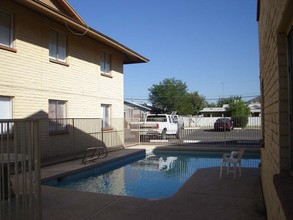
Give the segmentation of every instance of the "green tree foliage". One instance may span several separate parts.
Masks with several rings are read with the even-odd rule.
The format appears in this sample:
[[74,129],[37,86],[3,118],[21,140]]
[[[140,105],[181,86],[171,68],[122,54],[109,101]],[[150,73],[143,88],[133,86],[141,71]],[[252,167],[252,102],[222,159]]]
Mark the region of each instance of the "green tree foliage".
[[176,80],[173,78],[169,79],[165,79],[157,85],[153,85],[149,90],[149,99],[154,107],[161,110],[162,113],[169,113],[176,110],[180,104],[182,99],[186,94],[187,92],[187,88],[186,84],[181,82],[180,80]]
[[242,128],[246,126],[248,122],[248,118],[250,114],[250,109],[244,101],[240,100],[239,101],[235,101],[231,103],[229,103],[229,106],[227,110],[227,114],[232,118],[234,123],[234,127],[242,127]]
[[191,115],[197,115],[201,109],[202,110],[204,107],[208,106],[208,103],[203,96],[199,95],[198,92],[193,92],[188,94],[190,99],[190,103],[192,104],[192,108],[193,112],[192,111]]
[[149,99],[152,104],[155,108],[156,113],[170,113],[174,111],[181,115],[191,115],[197,113],[206,103],[205,99],[196,92],[188,93],[187,89],[187,85],[180,80],[176,80],[175,78],[167,79],[169,78],[165,79],[157,85],[153,85],[149,90]]
[[242,97],[240,96],[230,96],[232,97],[225,98],[221,98],[217,101],[217,105],[218,107],[222,107],[224,104],[228,104],[229,105],[230,103],[234,103],[236,101],[242,101]]

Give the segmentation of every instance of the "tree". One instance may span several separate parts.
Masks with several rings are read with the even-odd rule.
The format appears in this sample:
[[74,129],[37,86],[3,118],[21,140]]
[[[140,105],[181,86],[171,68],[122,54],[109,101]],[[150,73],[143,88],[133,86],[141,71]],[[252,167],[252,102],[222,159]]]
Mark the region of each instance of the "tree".
[[192,105],[192,110],[193,110],[191,114],[192,115],[197,115],[201,109],[202,110],[204,107],[208,106],[208,103],[203,96],[199,95],[198,92],[191,92],[193,93],[189,93],[190,102]]
[[242,97],[240,96],[231,96],[227,98],[219,98],[217,102],[217,106],[220,107],[221,107],[225,104],[226,104],[230,105],[228,104],[233,103],[236,101],[241,101],[242,99]]
[[229,103],[229,107],[227,109],[227,114],[232,118],[235,127],[242,127],[242,128],[246,126],[248,122],[248,118],[250,114],[250,109],[244,101],[240,100],[239,101],[235,101],[231,103]]
[[149,99],[153,106],[156,108],[161,110],[161,113],[170,113],[173,111],[177,111],[179,106],[182,101],[182,97],[185,97],[187,93],[187,85],[179,80],[175,80],[175,78],[170,78],[172,79],[165,79],[157,85],[153,85],[149,90]]
[[167,79],[169,78],[165,79],[157,85],[153,85],[149,90],[149,99],[156,111],[156,113],[170,113],[174,111],[181,115],[190,115],[195,114],[198,110],[200,108],[206,103],[204,97],[200,96],[197,92],[189,93],[187,91],[187,85],[180,80],[176,80],[175,78]]

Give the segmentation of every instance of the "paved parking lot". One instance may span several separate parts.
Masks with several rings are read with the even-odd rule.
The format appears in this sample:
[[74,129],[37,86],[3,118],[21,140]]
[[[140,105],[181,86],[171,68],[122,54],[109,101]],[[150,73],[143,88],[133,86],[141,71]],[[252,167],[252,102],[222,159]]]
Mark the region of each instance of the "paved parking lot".
[[174,143],[191,143],[212,144],[210,143],[217,144],[246,144],[259,145],[259,141],[261,140],[261,129],[235,129],[231,131],[216,131],[213,129],[184,129],[180,131],[179,138],[175,136],[170,136],[165,140],[161,140],[160,137],[145,137],[141,138],[141,142],[154,142],[169,143],[167,144]]
[[231,131],[216,131],[213,129],[185,129],[181,131],[180,132],[180,137],[183,139],[188,139],[192,140],[194,139],[210,141],[229,140],[260,140],[261,138],[261,129],[235,129]]

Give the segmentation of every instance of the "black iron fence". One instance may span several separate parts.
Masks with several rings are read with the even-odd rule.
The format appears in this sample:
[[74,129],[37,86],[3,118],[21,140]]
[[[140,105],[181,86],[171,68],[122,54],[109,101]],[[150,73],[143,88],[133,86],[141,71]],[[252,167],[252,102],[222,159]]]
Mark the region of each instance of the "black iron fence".
[[169,134],[162,136],[159,132],[156,136],[152,130],[152,135],[141,134],[140,126],[141,122],[137,119],[109,119],[107,123],[103,123],[103,119],[91,118],[93,119],[67,118],[66,119],[12,120],[0,120],[0,215],[1,219],[41,219],[40,167],[47,165],[69,160],[81,158],[88,147],[106,147],[109,151],[140,143],[158,142],[169,144],[210,144],[233,145],[237,144],[246,145],[258,145],[261,139],[260,118],[253,119],[252,126],[236,127],[229,129],[215,129],[214,122],[208,123],[191,122],[190,120],[182,119],[183,123],[179,125],[176,133]]
[[39,125],[37,121],[15,120],[0,120],[0,219],[41,219],[41,199],[40,176],[40,157],[39,134]]
[[47,165],[64,161],[81,158],[88,147],[107,147],[110,151],[115,149],[124,147],[124,119],[113,119],[109,120],[109,123],[103,123],[103,119],[93,118],[68,118],[64,119],[39,119],[40,127],[40,140],[42,165]]
[[[124,128],[126,124],[124,119],[109,119],[107,124],[101,119],[92,118],[80,119],[67,118],[54,120],[50,119],[26,120],[0,120],[0,219],[42,219],[41,206],[41,185],[40,168],[43,166],[74,159],[82,158],[86,149],[90,147],[106,147],[108,151],[124,147],[126,132]],[[130,145],[134,140],[126,138]]]
[[[136,119],[128,120],[129,130],[128,132],[137,143],[149,143],[172,144],[183,144],[218,145],[245,145],[249,146],[256,145],[260,146],[260,140],[262,139],[261,124],[261,117],[249,117],[247,121],[243,122],[237,121],[233,121],[229,124],[216,124],[217,118],[204,118],[200,117],[190,118],[181,118],[181,124],[178,124],[176,131],[169,134],[163,135],[162,129],[151,128],[147,131],[144,127],[142,130],[140,125],[145,122],[140,122]],[[167,126],[165,130],[169,130]]]

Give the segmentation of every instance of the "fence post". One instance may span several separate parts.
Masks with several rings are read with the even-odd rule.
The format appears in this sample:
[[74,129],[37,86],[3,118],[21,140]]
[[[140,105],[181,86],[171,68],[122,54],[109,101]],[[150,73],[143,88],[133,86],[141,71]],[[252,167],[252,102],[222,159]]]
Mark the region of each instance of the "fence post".
[[103,119],[101,119],[101,124],[102,138],[102,143],[104,143],[103,134],[104,129],[103,128]]
[[41,155],[39,131],[39,126],[40,120],[37,120],[33,121],[34,126],[33,127],[33,146],[34,160],[35,180],[35,187],[36,187],[35,192],[35,196],[36,202],[35,200],[36,208],[36,219],[42,219],[42,205],[41,186]]
[[225,121],[224,125],[225,137],[225,148],[227,144],[227,129],[226,125],[227,126]]
[[139,144],[141,144],[141,134],[140,136],[141,124],[142,120],[140,119],[139,118],[138,129],[139,127],[138,132]]
[[78,154],[76,149],[75,136],[75,120],[76,119],[72,118],[72,145],[74,146],[75,158],[79,157],[78,156]]

